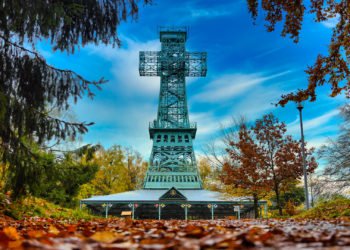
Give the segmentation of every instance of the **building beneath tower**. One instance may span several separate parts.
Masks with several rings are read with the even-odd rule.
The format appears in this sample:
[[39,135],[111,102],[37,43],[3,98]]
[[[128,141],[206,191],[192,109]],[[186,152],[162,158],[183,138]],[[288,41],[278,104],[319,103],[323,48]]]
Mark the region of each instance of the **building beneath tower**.
[[[96,214],[121,216],[122,212],[130,211],[133,219],[209,219],[233,216],[240,217],[251,217],[253,204],[249,197],[229,198],[220,193],[203,189],[196,162],[193,145],[198,125],[189,121],[186,91],[186,77],[205,77],[207,70],[207,52],[186,52],[185,44],[188,34],[187,27],[162,27],[158,30],[161,44],[161,51],[146,51],[140,52],[140,59],[139,70],[140,76],[160,76],[160,89],[157,119],[149,124],[149,132],[153,145],[147,172],[142,190],[138,190],[102,196],[94,196],[90,198],[81,200],[81,206],[85,206]],[[266,212],[266,201],[259,201],[259,207],[264,206]]]

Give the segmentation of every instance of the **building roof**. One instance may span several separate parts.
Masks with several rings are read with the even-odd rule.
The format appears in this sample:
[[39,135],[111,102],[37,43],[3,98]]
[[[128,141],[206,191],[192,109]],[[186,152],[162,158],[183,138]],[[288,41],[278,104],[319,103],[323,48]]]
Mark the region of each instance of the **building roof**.
[[[100,196],[94,196],[90,198],[81,200],[81,202],[93,203],[94,202],[131,202],[154,201],[159,201],[159,198],[166,193],[170,189],[161,189],[157,190],[153,189],[151,190],[138,190],[120,193],[108,195]],[[190,190],[186,189],[182,190],[180,188],[179,192],[186,197],[188,202],[252,202],[251,197],[226,197],[221,193],[202,189],[200,190]],[[263,200],[259,202],[264,202]]]

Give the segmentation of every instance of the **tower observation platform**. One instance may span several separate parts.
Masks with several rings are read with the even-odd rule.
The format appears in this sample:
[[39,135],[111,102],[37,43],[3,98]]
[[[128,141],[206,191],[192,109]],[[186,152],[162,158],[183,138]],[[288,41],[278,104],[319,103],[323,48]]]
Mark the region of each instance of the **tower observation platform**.
[[[81,200],[81,206],[86,206],[97,214],[102,213],[116,215],[120,215],[122,211],[131,210],[132,218],[154,218],[163,219],[175,218],[179,219],[198,218],[209,218],[229,216],[235,216],[240,217],[242,213],[249,217],[253,203],[250,197],[233,198],[229,199],[220,193],[204,190],[202,184],[197,165],[193,146],[193,142],[196,136],[197,126],[196,122],[190,122],[187,103],[186,86],[186,77],[205,77],[207,72],[207,52],[187,52],[185,46],[188,36],[188,27],[159,27],[159,37],[161,44],[161,51],[140,51],[139,56],[139,76],[160,76],[160,87],[158,109],[156,119],[149,123],[149,134],[153,144],[148,167],[142,190],[133,191],[102,196],[95,196],[91,198]],[[260,205],[266,205],[266,201],[259,201]]]

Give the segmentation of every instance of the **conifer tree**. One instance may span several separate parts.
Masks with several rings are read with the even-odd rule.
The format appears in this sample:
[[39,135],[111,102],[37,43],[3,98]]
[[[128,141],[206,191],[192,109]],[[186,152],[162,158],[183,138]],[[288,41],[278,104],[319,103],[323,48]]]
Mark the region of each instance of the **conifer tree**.
[[[121,44],[117,34],[117,28],[121,21],[133,20],[137,19],[139,1],[135,0],[18,0],[14,1],[0,0],[0,151],[1,161],[9,165],[9,170],[15,172],[17,177],[13,192],[15,196],[25,192],[23,185],[27,178],[25,169],[34,168],[32,159],[37,159],[38,155],[32,152],[29,146],[34,140],[40,146],[44,141],[63,140],[69,137],[74,138],[79,134],[87,133],[87,127],[93,123],[79,122],[69,122],[50,116],[46,110],[48,106],[55,106],[60,111],[67,110],[72,102],[86,95],[92,99],[94,95],[92,85],[99,89],[101,84],[107,82],[102,78],[97,81],[89,81],[77,73],[67,69],[59,69],[47,64],[44,58],[35,49],[36,43],[42,39],[50,41],[54,50],[58,50],[73,54],[75,49],[90,43],[99,44],[110,44],[120,46]],[[149,4],[150,0],[143,0],[143,4]]]

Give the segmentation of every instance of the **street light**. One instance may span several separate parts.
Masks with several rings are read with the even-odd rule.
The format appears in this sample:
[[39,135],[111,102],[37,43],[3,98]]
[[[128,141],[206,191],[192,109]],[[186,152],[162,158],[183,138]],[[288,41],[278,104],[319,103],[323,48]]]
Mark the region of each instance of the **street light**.
[[302,150],[303,164],[304,182],[305,195],[306,203],[306,207],[308,211],[310,207],[309,202],[308,190],[307,175],[306,169],[305,154],[304,136],[303,130],[302,115],[303,104],[302,102],[298,102],[297,105],[297,109],[299,110],[300,118],[301,135],[302,145]]

